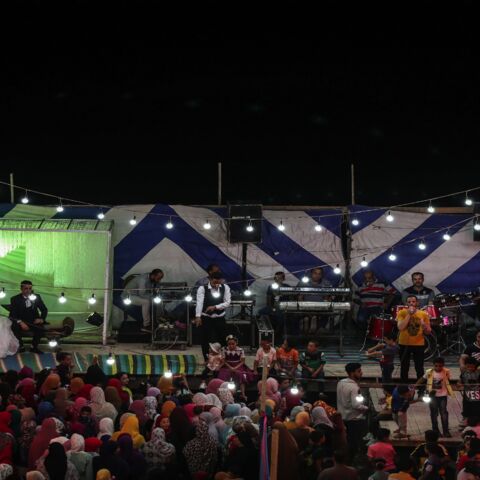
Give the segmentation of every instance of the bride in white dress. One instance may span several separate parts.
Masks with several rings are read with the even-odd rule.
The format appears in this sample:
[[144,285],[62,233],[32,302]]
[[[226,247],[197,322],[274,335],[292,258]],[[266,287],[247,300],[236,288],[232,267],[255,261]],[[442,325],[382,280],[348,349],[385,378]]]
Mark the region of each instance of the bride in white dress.
[[0,359],[4,358],[8,356],[16,354],[19,347],[19,341],[14,335],[11,329],[11,322],[9,318],[0,315]]

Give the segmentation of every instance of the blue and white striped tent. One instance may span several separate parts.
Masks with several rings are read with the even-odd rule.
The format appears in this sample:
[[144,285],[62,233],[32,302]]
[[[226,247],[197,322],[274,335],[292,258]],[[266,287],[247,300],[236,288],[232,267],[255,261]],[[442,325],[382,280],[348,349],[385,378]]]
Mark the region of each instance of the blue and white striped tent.
[[[293,209],[263,209],[262,243],[248,246],[248,276],[253,291],[261,301],[274,273],[279,270],[286,271],[288,283],[295,284],[305,271],[315,266],[325,266],[326,276],[336,284],[340,279],[332,271],[337,263],[344,268],[346,255],[350,255],[352,279],[357,285],[361,279],[360,260],[365,256],[378,277],[392,284],[399,290],[409,285],[411,272],[419,270],[425,273],[425,283],[440,292],[460,292],[474,290],[480,283],[480,242],[473,242],[471,214],[433,214],[392,211],[396,222],[388,223],[385,218],[385,211],[361,206],[343,208]],[[225,221],[226,209],[175,205],[155,204],[120,206],[104,210],[106,220],[113,220],[114,273],[113,286],[119,289],[129,274],[146,272],[157,267],[162,268],[166,275],[165,281],[185,281],[191,284],[204,275],[208,264],[217,262],[233,287],[241,285],[241,245],[228,243]],[[93,207],[65,207],[64,212],[58,213],[54,207],[1,204],[0,215],[7,218],[96,218],[99,210]],[[350,226],[352,237],[351,252],[343,252],[342,247],[348,229],[342,227],[346,214],[354,215],[361,221],[359,226]],[[421,238],[425,238],[426,250],[420,250],[417,245]],[[447,242],[442,237],[447,227],[452,239]],[[203,225],[207,218],[213,227],[204,231]],[[388,259],[393,247],[397,260],[393,262]],[[167,229],[165,225],[171,216],[174,229]],[[283,233],[276,228],[281,220],[285,226]],[[314,228],[318,221],[324,229],[318,233]],[[136,215],[137,224],[133,227],[128,221]],[[117,307],[122,307],[117,297],[114,302]]]

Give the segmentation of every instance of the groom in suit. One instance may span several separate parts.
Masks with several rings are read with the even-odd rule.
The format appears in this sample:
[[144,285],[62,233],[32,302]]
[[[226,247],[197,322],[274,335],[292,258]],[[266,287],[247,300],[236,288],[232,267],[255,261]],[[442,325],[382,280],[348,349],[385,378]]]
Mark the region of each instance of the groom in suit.
[[32,290],[33,286],[31,281],[25,280],[20,284],[21,293],[10,298],[10,313],[9,317],[12,323],[12,331],[19,341],[19,352],[24,352],[25,348],[23,345],[22,335],[29,331],[33,333],[31,352],[39,354],[43,353],[38,347],[41,339],[45,333],[44,326],[47,322],[46,321],[48,310],[39,294],[33,294]]

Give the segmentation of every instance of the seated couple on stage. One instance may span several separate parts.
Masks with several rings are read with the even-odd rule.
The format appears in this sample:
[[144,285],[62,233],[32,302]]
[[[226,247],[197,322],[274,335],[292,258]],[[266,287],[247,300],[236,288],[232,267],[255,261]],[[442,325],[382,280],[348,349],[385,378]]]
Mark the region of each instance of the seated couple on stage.
[[26,334],[32,335],[32,343],[31,352],[39,354],[43,353],[38,347],[41,339],[45,334],[44,326],[47,322],[46,321],[48,310],[43,301],[41,296],[32,292],[32,282],[27,280],[23,280],[20,285],[21,293],[10,298],[10,311],[9,318],[4,317],[0,317],[0,358],[20,352],[25,352],[22,337]]

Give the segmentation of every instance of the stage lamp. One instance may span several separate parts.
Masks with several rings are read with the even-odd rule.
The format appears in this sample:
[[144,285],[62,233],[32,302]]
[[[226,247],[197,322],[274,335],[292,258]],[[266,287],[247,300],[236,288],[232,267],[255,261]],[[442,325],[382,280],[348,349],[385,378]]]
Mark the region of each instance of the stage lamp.
[[58,341],[54,338],[53,338],[49,340],[48,344],[50,348],[54,348],[58,346]]
[[277,227],[279,231],[284,231],[285,229],[285,227],[283,223],[283,220],[281,220],[279,225]]
[[334,273],[338,275],[341,274],[341,270],[339,264],[337,264],[335,268],[333,270]]
[[58,299],[58,302],[62,304],[65,304],[67,301],[67,297],[66,299],[65,295],[63,291]]
[[173,375],[171,371],[170,370],[166,370],[168,371],[165,371],[163,375],[164,375],[165,378],[172,378]]
[[88,302],[90,305],[94,305],[96,302],[97,301],[94,293],[93,292],[91,296],[88,300]]
[[364,256],[362,260],[360,263],[360,264],[362,268],[366,268],[368,266],[368,262]]
[[160,295],[157,294],[153,299],[154,303],[156,304],[160,304],[162,300],[160,296]]
[[205,230],[209,230],[211,229],[211,225],[209,221],[210,220],[206,220],[206,221],[203,226],[203,227]]
[[3,286],[0,292],[0,299],[2,299],[6,297],[6,294],[5,289]]
[[386,217],[386,219],[388,222],[392,222],[394,221],[394,217],[389,210],[388,213]]
[[115,363],[115,359],[113,355],[114,354],[110,352],[110,353],[106,361],[107,364],[111,366],[113,366]]
[[129,295],[123,299],[123,303],[126,305],[130,305],[132,302],[131,297],[130,299],[130,295]]
[[129,222],[131,226],[135,226],[137,223],[136,217],[135,214]]

